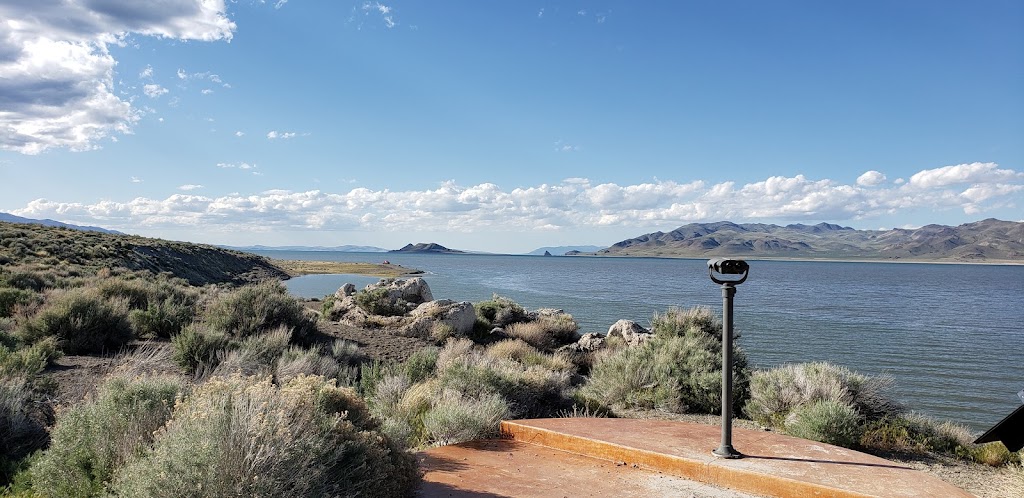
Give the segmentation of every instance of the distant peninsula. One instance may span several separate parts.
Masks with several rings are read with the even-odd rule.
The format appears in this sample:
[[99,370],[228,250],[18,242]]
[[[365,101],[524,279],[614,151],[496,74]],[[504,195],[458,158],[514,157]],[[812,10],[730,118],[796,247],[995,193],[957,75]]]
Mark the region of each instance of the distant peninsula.
[[454,254],[465,254],[465,252],[463,251],[451,249],[436,243],[420,243],[414,244],[410,243],[400,249],[388,251],[394,253],[431,253]]
[[916,229],[860,230],[829,223],[820,223],[815,225],[793,224],[782,226],[770,224],[738,224],[729,221],[687,224],[669,232],[656,232],[621,241],[607,248],[592,252],[571,252],[567,255],[700,258],[715,256],[791,259],[820,259],[984,263],[1024,263],[1024,223],[987,219],[957,226],[929,225]]

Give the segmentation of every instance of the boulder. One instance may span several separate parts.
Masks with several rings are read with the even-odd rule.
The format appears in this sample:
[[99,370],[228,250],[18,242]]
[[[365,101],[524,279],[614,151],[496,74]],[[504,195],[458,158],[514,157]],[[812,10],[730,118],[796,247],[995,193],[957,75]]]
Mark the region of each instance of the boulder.
[[[473,306],[470,302],[457,302],[449,300],[437,300],[423,303],[409,313],[414,321],[408,327],[430,331],[436,323],[442,323],[451,326],[456,336],[465,336],[471,333],[474,327],[476,316]],[[418,332],[410,335],[421,336],[422,332]]]
[[416,305],[434,300],[430,289],[426,281],[418,276],[410,279],[382,279],[379,283],[367,285],[366,290],[370,290],[378,288],[383,288],[387,289],[391,298],[408,302]]
[[602,335],[595,333],[588,333],[582,335],[576,342],[560,347],[557,351],[573,353],[588,353],[596,351],[604,347],[605,339]]
[[607,337],[621,337],[628,347],[632,347],[639,346],[654,336],[649,330],[630,320],[619,320],[612,325],[608,330]]
[[345,283],[335,294],[336,297],[353,296],[356,292],[356,288],[354,284],[350,283]]

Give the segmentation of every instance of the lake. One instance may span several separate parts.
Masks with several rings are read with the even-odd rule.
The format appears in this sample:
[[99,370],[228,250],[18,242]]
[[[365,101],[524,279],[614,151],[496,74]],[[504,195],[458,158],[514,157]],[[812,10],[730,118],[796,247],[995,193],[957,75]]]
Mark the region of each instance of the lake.
[[[735,303],[735,325],[739,343],[755,367],[769,367],[792,362],[829,361],[869,375],[889,375],[895,379],[893,395],[912,409],[933,417],[961,422],[975,431],[987,430],[1022,403],[1015,394],[1024,387],[1024,266],[841,262],[751,261],[750,278],[738,288]],[[617,319],[630,319],[647,326],[652,315],[672,307],[710,306],[721,314],[721,291],[707,276],[706,259],[614,258],[268,251],[260,254],[283,259],[378,262],[386,258],[393,263],[423,270],[435,298],[479,302],[497,294],[511,298],[530,309],[543,307],[564,309],[577,319],[583,332],[605,332]],[[357,276],[311,275],[286,282],[292,294],[304,297],[323,297],[349,281],[361,288],[378,278]]]

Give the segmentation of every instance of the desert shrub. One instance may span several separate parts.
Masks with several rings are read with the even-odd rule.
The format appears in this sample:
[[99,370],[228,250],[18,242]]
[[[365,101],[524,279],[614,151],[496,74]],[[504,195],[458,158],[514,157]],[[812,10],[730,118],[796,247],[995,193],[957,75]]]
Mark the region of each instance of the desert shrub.
[[565,357],[544,353],[521,339],[508,339],[489,345],[485,352],[489,357],[515,361],[526,366],[539,366],[549,370],[560,371],[570,371],[574,369],[574,365]]
[[579,337],[577,332],[578,325],[569,314],[561,314],[553,316],[543,316],[534,321],[513,323],[507,327],[507,332],[510,336],[524,341],[534,347],[543,350],[551,350],[563,345],[576,341]]
[[203,315],[203,320],[213,329],[224,332],[233,338],[243,338],[283,326],[291,328],[296,339],[302,339],[311,336],[316,330],[315,319],[309,316],[299,302],[287,294],[285,289],[280,283],[268,281],[260,284],[245,286],[234,291],[217,296],[207,307]]
[[152,449],[142,458],[120,470],[115,477],[111,490],[117,495],[154,497],[287,496],[400,496],[411,494],[417,474],[412,458],[379,432],[354,393],[320,377],[300,376],[277,388],[268,378],[232,376],[212,379],[199,387],[179,405],[165,427],[157,432]]
[[406,441],[411,446],[446,444],[496,434],[499,420],[506,417],[548,417],[571,407],[571,375],[567,372],[548,369],[538,364],[526,365],[503,356],[490,354],[467,339],[448,341],[443,349],[420,352],[404,364],[390,369],[383,367],[370,374],[377,377],[367,395],[372,412],[382,420],[382,429],[394,438]]
[[[588,381],[580,391],[583,396],[608,406],[618,406],[626,408],[650,408],[673,412],[700,413],[721,413],[721,326],[706,310],[699,309],[687,311],[672,309],[664,315],[655,315],[651,327],[656,330],[655,337],[636,347],[611,350],[595,357]],[[736,409],[743,406],[748,396],[749,369],[743,351],[735,346],[733,357],[734,404]]]
[[890,415],[874,421],[868,422],[860,439],[860,444],[864,449],[875,452],[914,454],[921,454],[932,452],[965,456],[969,451],[973,437],[967,427],[949,422],[940,422],[925,416],[911,412]]
[[75,289],[55,296],[49,299],[35,316],[23,324],[20,330],[21,337],[28,342],[35,342],[47,337],[55,337],[61,350],[68,354],[91,353],[100,352],[106,349],[117,349],[133,339],[133,332],[127,318],[128,311],[124,300],[108,300],[87,289]]
[[172,359],[179,366],[188,373],[195,373],[204,368],[214,368],[219,361],[219,354],[228,344],[228,339],[226,335],[220,332],[213,331],[202,325],[194,324],[187,327],[180,333],[171,338],[173,349]]
[[456,330],[452,325],[442,322],[435,322],[430,331],[430,339],[437,343],[443,343],[448,339],[456,336]]
[[13,349],[0,344],[0,378],[11,378],[16,377],[30,379],[40,374],[52,361],[60,356],[56,340],[49,336],[29,346],[17,349]]
[[127,304],[130,309],[145,309],[150,301],[150,293],[149,283],[140,279],[108,278],[100,281],[96,286],[100,295],[105,298],[110,299],[123,299]]
[[477,396],[470,396],[454,390],[444,389],[434,399],[432,405],[423,415],[423,424],[429,443],[437,445],[448,445],[497,435],[499,423],[510,414],[508,403],[498,394],[481,394]]
[[889,377],[869,377],[829,363],[820,362],[789,365],[755,373],[750,380],[750,400],[744,410],[748,417],[764,425],[777,428],[782,427],[790,412],[803,405],[823,400],[832,400],[848,404],[866,421],[872,421],[897,414],[903,409],[886,394],[892,383]]
[[0,374],[0,439],[3,443],[0,447],[0,491],[4,484],[8,482],[18,469],[20,462],[32,452],[44,446],[47,441],[47,433],[42,416],[34,409],[35,401],[30,384],[22,377]]
[[245,375],[262,374],[273,372],[278,360],[288,347],[290,338],[292,334],[286,326],[281,326],[276,329],[268,332],[248,336],[232,345],[231,351],[226,354],[220,362],[217,368],[218,373],[229,373],[240,372]]
[[1018,455],[1010,452],[1002,442],[997,441],[973,446],[966,452],[973,461],[994,467],[998,467],[1003,466],[1013,461]]
[[292,346],[282,352],[276,363],[275,372],[275,378],[280,384],[302,375],[315,375],[330,379],[337,379],[342,371],[342,367],[338,360],[328,353],[324,352],[321,346],[315,346],[308,349]]
[[5,274],[0,274],[0,283],[9,287],[37,292],[41,292],[48,287],[50,287],[48,280],[43,274],[34,271],[20,270],[16,270]]
[[384,287],[358,291],[353,297],[354,303],[366,312],[372,315],[385,316],[401,316],[407,313],[408,309],[404,302],[400,302],[390,296],[388,289]]
[[504,327],[510,324],[529,320],[529,316],[524,308],[510,299],[494,294],[491,300],[478,303],[474,305],[477,316],[491,326],[498,327]]
[[0,317],[10,317],[18,306],[22,306],[41,301],[39,294],[33,291],[6,287],[0,287]]
[[785,422],[785,429],[787,433],[793,436],[845,447],[851,447],[858,442],[863,430],[861,416],[855,409],[848,404],[840,401],[829,399],[824,399],[801,405],[789,414]]
[[116,376],[104,383],[93,398],[60,414],[53,432],[51,445],[30,468],[31,481],[35,490],[46,496],[76,497],[102,495],[117,468],[141,456],[152,440],[154,432],[163,425],[170,415],[176,397],[183,387],[177,379],[162,377],[130,379]]
[[193,309],[169,299],[160,302],[148,304],[146,309],[131,310],[129,320],[137,334],[141,337],[159,337],[168,338],[180,332],[184,326],[191,322],[193,314]]
[[413,353],[402,365],[403,372],[413,384],[427,380],[435,374],[440,350],[432,347],[420,349]]

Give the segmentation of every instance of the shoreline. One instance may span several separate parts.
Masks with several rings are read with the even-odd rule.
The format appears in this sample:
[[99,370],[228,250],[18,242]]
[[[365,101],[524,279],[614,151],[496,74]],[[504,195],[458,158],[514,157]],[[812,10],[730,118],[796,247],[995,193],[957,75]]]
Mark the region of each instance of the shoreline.
[[285,271],[290,278],[306,275],[319,274],[351,274],[382,277],[383,278],[396,278],[405,276],[422,275],[424,271],[405,267],[396,264],[386,263],[315,261],[299,260],[286,260],[270,258],[271,263]]

